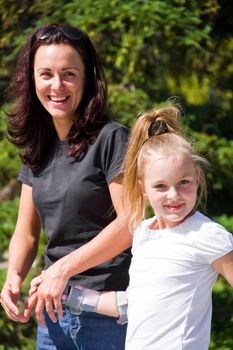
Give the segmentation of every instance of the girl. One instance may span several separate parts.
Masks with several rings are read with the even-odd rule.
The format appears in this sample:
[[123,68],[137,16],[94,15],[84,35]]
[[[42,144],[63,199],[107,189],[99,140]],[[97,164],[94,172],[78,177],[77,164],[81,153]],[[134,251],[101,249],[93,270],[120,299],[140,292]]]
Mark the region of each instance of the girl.
[[[197,154],[190,143],[181,135],[178,125],[179,110],[174,107],[167,107],[144,115],[139,118],[132,132],[125,163],[125,190],[129,195],[132,203],[131,212],[131,227],[135,230],[132,249],[133,257],[130,269],[130,282],[128,290],[128,315],[129,319],[126,342],[126,350],[140,349],[193,350],[207,350],[210,338],[211,310],[211,293],[218,274],[221,273],[232,286],[233,284],[233,242],[232,235],[223,228],[196,210],[197,206],[201,203],[206,193],[206,188],[204,172],[207,161]],[[142,222],[144,216],[146,200],[148,200],[156,216]]]
[[[166,107],[142,115],[137,121],[132,131],[125,160],[124,188],[131,201],[131,208],[130,225],[134,233],[132,250],[133,256],[130,268],[130,283],[127,290],[128,304],[128,325],[125,350],[207,350],[210,339],[210,330],[212,306],[211,301],[212,288],[220,272],[232,286],[233,284],[233,242],[232,235],[221,226],[211,220],[196,210],[197,206],[205,198],[206,188],[204,170],[208,162],[195,152],[192,145],[181,135],[178,124],[179,110],[175,107]],[[97,304],[97,312],[110,312],[115,316],[124,313],[119,292],[115,294],[102,294]],[[143,221],[147,199],[154,212],[154,217]],[[118,310],[114,301],[118,299]],[[108,309],[110,301],[114,304]]]

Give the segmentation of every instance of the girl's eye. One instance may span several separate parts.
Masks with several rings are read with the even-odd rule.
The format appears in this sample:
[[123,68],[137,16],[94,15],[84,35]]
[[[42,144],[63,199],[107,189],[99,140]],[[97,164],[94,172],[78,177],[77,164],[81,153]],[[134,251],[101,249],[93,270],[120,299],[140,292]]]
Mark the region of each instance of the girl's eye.
[[185,185],[189,183],[190,181],[186,179],[184,179],[180,181],[179,184],[181,185]]
[[166,185],[164,184],[158,184],[153,187],[157,189],[162,189],[166,188]]

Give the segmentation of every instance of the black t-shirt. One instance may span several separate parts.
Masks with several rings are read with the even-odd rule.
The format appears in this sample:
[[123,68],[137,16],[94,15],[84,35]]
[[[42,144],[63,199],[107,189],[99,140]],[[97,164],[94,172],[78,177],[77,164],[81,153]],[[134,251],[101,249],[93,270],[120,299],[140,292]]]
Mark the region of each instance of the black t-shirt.
[[[32,187],[34,205],[40,217],[43,229],[48,239],[48,243],[45,250],[45,269],[60,258],[68,254],[93,238],[116,217],[109,191],[108,185],[121,171],[125,148],[128,140],[129,129],[116,122],[111,121],[102,128],[95,141],[89,146],[85,155],[78,160],[66,156],[66,143],[58,140],[54,141],[39,171],[33,172],[27,166],[23,165],[19,174],[19,179],[24,183]],[[124,290],[128,284],[128,270],[131,257],[129,249],[116,257],[104,263],[72,277],[71,284],[78,284],[97,290]]]

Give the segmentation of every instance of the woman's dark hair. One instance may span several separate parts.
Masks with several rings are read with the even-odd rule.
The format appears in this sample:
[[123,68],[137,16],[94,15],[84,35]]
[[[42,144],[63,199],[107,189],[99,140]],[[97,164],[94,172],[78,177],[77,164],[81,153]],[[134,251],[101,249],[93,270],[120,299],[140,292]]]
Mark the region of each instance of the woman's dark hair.
[[97,53],[88,35],[79,28],[54,24],[46,24],[35,30],[31,34],[28,38],[19,56],[8,92],[10,99],[14,99],[14,106],[12,111],[8,113],[8,130],[11,142],[17,146],[24,149],[21,160],[33,170],[39,168],[44,154],[56,135],[51,116],[42,105],[37,97],[33,77],[33,64],[36,51],[42,45],[60,44],[61,43],[70,45],[79,53],[85,66],[85,86],[82,99],[77,109],[77,117],[74,122],[67,137],[68,148],[67,152],[69,156],[78,158],[86,152],[88,144],[94,140],[102,126],[108,121],[107,104],[107,86],[104,71]]

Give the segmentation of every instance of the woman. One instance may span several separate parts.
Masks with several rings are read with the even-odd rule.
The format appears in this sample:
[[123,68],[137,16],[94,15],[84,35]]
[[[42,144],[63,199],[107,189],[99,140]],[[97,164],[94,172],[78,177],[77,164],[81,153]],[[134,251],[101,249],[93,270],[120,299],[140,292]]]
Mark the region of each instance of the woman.
[[[19,176],[22,186],[17,224],[9,246],[9,264],[7,276],[1,295],[1,303],[9,317],[15,321],[26,322],[33,306],[39,323],[37,341],[37,349],[123,349],[126,329],[110,317],[100,316],[94,313],[82,312],[78,317],[60,300],[69,298],[70,286],[78,284],[97,291],[123,290],[127,287],[130,256],[131,235],[127,228],[126,203],[122,201],[121,166],[129,131],[123,126],[110,120],[107,111],[105,76],[97,54],[87,34],[75,27],[50,24],[43,26],[32,32],[25,44],[18,60],[10,88],[10,97],[15,100],[14,109],[9,115],[8,129],[13,143],[24,150],[22,157],[23,164]],[[22,283],[35,259],[41,226],[49,240],[45,250],[45,269],[37,280],[37,286],[32,303],[23,315],[19,313],[16,303],[20,295]]]

